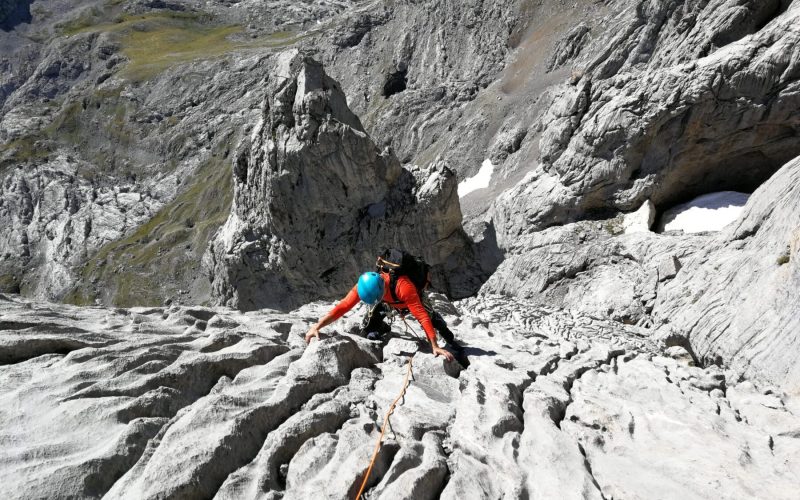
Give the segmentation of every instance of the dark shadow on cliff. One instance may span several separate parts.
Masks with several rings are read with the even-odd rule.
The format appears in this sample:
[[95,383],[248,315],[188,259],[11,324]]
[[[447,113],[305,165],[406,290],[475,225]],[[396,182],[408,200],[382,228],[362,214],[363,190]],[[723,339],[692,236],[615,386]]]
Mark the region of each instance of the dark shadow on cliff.
[[0,10],[0,29],[7,32],[12,30],[18,25],[23,23],[30,24],[32,20],[32,16],[30,7],[33,0],[11,0],[10,4]]
[[495,356],[498,354],[494,351],[488,351],[481,348],[470,346],[465,346],[463,350],[463,356]]

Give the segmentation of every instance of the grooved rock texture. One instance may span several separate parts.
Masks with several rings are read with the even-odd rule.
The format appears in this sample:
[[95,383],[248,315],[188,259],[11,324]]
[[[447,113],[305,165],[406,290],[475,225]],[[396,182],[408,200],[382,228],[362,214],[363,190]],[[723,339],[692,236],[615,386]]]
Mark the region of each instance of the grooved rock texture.
[[800,391],[800,373],[797,362],[797,354],[800,344],[800,255],[800,157],[785,166],[751,196],[740,218],[682,262],[682,266],[673,279],[666,283],[658,295],[653,312],[656,321],[665,324],[660,332],[665,338],[682,337],[691,343],[697,355],[710,363],[722,364],[750,377],[759,376],[789,392]]
[[355,277],[388,246],[398,246],[425,257],[443,279],[438,286],[457,296],[471,291],[464,285],[469,273],[458,274],[447,272],[464,266],[470,251],[462,228],[454,175],[445,168],[412,171],[402,167],[390,150],[379,151],[348,106],[338,83],[327,76],[319,63],[302,54],[289,51],[280,57],[270,79],[262,118],[238,153],[234,167],[234,199],[230,217],[216,236],[205,258],[215,297],[224,304],[247,310],[265,307],[293,307],[318,297],[336,297],[353,285]]
[[597,317],[608,317],[624,322],[654,327],[666,345],[688,346],[703,364],[722,364],[750,377],[759,377],[791,392],[798,388],[797,358],[798,304],[797,236],[800,232],[800,215],[798,181],[800,158],[795,158],[752,194],[740,218],[718,233],[679,234],[642,232],[623,234],[622,217],[601,221],[582,221],[536,232],[517,240],[514,252],[482,287],[482,293],[501,293],[522,296],[541,304],[558,304]]
[[[0,498],[353,498],[366,470],[385,410],[399,392],[407,359],[413,356],[414,376],[376,461],[365,498],[634,498],[795,499],[800,478],[800,368],[800,267],[800,0],[423,0],[389,2],[256,0],[168,1],[35,0],[0,3]],[[383,344],[356,337],[361,312],[353,312],[307,347],[301,336],[332,304],[311,300],[339,298],[386,246],[401,246],[434,264],[434,286],[461,301],[436,303],[467,350],[458,363],[445,363],[399,326]],[[690,234],[664,229],[669,209],[697,196],[732,190],[750,197],[740,217],[721,231]],[[458,185],[490,165],[488,185],[458,197]],[[36,301],[32,298],[99,306],[80,308]]]
[[[648,2],[629,8],[615,30],[606,31],[606,50],[585,64],[581,78],[572,85],[564,85],[541,120],[540,164],[525,180],[499,198],[494,214],[501,248],[507,246],[521,234],[585,216],[588,210],[608,208],[631,211],[648,198],[659,207],[708,192],[740,188],[751,191],[800,151],[800,121],[798,47],[800,43],[800,6],[795,2],[780,14],[780,2],[720,2],[732,10],[711,4],[690,14],[677,11],[677,2]],[[731,24],[732,11],[749,22]],[[685,31],[690,22],[696,23],[694,30]]]
[[55,497],[160,498],[352,498],[364,477],[386,409],[399,393],[409,357],[413,357],[413,378],[394,415],[368,484],[369,498],[653,498],[793,498],[800,468],[800,442],[795,435],[800,407],[793,395],[762,386],[714,366],[705,369],[694,366],[684,351],[659,356],[645,329],[496,296],[469,299],[442,308],[457,337],[467,344],[462,366],[435,358],[407,332],[397,328],[384,345],[345,333],[357,327],[362,311],[353,312],[307,347],[301,338],[311,322],[331,305],[314,303],[289,313],[243,313],[228,309],[191,307],[108,309],[33,303],[0,294],[0,445],[0,494],[5,498]]

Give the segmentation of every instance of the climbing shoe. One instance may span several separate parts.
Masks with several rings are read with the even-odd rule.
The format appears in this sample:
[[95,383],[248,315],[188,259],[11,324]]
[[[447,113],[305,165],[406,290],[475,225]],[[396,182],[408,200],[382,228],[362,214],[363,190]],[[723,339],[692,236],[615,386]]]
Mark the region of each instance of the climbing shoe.
[[372,331],[367,333],[366,338],[369,340],[373,340],[373,341],[377,340],[381,340],[382,336],[381,332],[376,331]]

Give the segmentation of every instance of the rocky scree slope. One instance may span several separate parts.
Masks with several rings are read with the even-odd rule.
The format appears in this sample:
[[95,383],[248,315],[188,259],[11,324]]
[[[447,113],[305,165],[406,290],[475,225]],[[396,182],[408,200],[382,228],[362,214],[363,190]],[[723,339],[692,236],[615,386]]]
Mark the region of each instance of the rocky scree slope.
[[0,296],[3,318],[0,324],[0,401],[0,490],[7,499],[40,496],[170,498],[351,498],[365,473],[386,408],[399,392],[409,356],[413,358],[413,379],[394,415],[367,489],[369,498],[709,498],[792,498],[800,469],[797,398],[714,367],[696,368],[682,348],[656,353],[645,329],[495,296],[438,304],[459,337],[468,343],[466,367],[431,356],[404,328],[396,328],[388,343],[372,342],[346,333],[357,328],[361,311],[349,315],[328,336],[305,347],[301,335],[331,304],[314,303],[287,314],[190,307],[111,309],[32,303],[12,296]]

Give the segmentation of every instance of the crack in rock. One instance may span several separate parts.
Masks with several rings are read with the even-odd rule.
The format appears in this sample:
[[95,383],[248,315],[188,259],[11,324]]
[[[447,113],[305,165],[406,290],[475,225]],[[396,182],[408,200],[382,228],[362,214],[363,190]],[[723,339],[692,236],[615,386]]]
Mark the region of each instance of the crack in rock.
[[[24,496],[49,493],[120,498],[213,497],[320,498],[352,497],[363,479],[387,406],[399,392],[408,353],[414,355],[414,378],[391,419],[391,428],[368,485],[368,498],[465,498],[479,491],[491,498],[615,498],[644,486],[618,474],[614,463],[657,452],[675,439],[675,433],[662,431],[658,415],[667,411],[673,424],[694,433],[686,448],[713,445],[719,452],[708,460],[710,475],[728,471],[772,478],[768,489],[777,492],[790,481],[792,440],[796,429],[791,397],[725,377],[717,367],[696,368],[687,357],[656,356],[634,327],[585,318],[566,311],[536,308],[489,296],[482,304],[468,298],[457,305],[463,321],[451,321],[455,335],[469,346],[470,367],[461,370],[415,347],[413,341],[393,335],[385,345],[346,334],[328,335],[306,347],[302,339],[309,317],[318,317],[330,306],[314,303],[291,313],[225,313],[208,317],[205,331],[193,326],[198,318],[179,309],[146,312],[96,310],[81,319],[85,342],[105,342],[56,357],[43,356],[0,368],[0,421],[7,433],[0,435],[0,490],[9,487]],[[14,301],[4,306],[4,321],[28,321],[38,308],[68,328],[74,309],[49,304],[17,309]],[[641,457],[627,466],[643,475],[688,474],[695,468],[678,458],[654,468]],[[676,496],[705,486],[692,482],[673,491]],[[13,443],[27,442],[38,458]],[[472,322],[473,313],[488,320]]]

